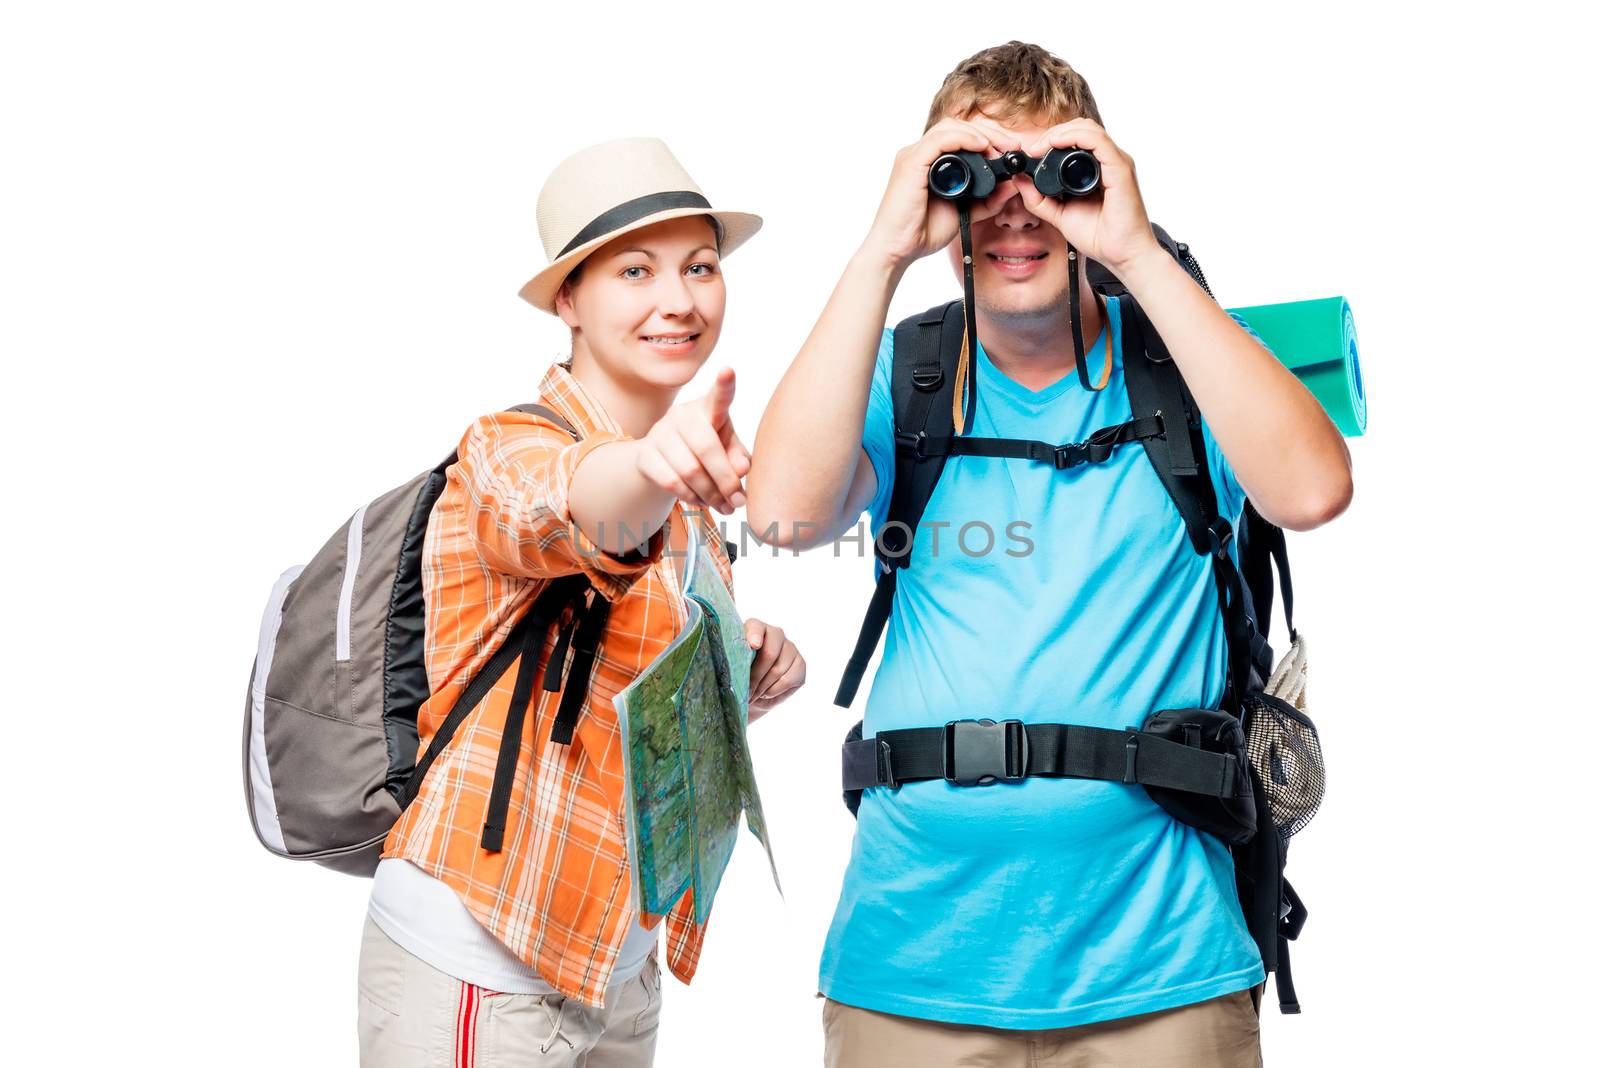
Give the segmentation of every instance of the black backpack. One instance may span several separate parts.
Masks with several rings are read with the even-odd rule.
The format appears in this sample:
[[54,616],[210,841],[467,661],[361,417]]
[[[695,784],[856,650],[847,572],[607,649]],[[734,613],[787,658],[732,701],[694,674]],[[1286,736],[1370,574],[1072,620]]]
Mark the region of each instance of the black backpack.
[[[1220,717],[1247,738],[1249,784],[1245,804],[1254,809],[1255,833],[1245,841],[1232,841],[1241,907],[1267,970],[1275,973],[1282,1012],[1299,1013],[1288,962],[1288,942],[1298,936],[1307,912],[1283,874],[1288,837],[1310,817],[1279,823],[1284,791],[1305,795],[1304,783],[1291,783],[1289,773],[1314,773],[1320,801],[1321,758],[1314,729],[1304,713],[1262,690],[1275,662],[1265,631],[1271,619],[1274,564],[1292,641],[1292,587],[1283,532],[1247,503],[1237,531],[1219,514],[1196,405],[1159,335],[1127,290],[1104,266],[1090,260],[1086,270],[1092,289],[1120,305],[1124,374],[1132,412],[1129,421],[1096,431],[1082,442],[1062,443],[955,435],[952,403],[964,330],[964,309],[959,299],[907,318],[895,327],[891,385],[895,425],[896,466],[890,508],[875,545],[879,576],[853,653],[843,673],[834,703],[849,707],[889,618],[899,568],[910,566],[912,538],[949,455],[985,455],[1049,463],[1059,470],[1109,460],[1117,447],[1139,442],[1181,516],[1193,551],[1210,558],[1225,626],[1229,666]],[[1157,226],[1152,229],[1163,246],[1211,296],[1209,285],[1191,251]],[[1185,809],[1198,801],[1192,796],[1155,798],[1187,821],[1211,829],[1206,818],[1190,818]],[[846,790],[846,803],[854,814],[861,791]],[[860,741],[863,724],[855,724],[846,743]],[[1238,538],[1238,567],[1228,552],[1232,539]]]

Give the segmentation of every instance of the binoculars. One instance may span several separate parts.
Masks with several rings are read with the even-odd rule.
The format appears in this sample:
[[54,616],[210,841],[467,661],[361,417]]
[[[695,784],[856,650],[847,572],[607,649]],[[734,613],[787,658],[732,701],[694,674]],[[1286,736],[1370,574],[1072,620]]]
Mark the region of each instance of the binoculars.
[[952,201],[979,201],[991,195],[999,181],[1017,174],[1027,174],[1041,195],[1059,198],[1088,196],[1099,189],[1100,169],[1093,153],[1081,148],[1056,148],[1037,158],[1015,149],[991,160],[977,152],[963,151],[940,155],[929,168],[928,186],[933,195]]

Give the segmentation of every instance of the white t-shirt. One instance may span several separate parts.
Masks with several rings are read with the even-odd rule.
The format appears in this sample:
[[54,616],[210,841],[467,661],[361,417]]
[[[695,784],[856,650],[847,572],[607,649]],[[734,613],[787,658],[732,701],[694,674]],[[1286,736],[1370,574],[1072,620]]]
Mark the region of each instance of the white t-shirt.
[[[375,874],[368,912],[373,920],[394,942],[435,969],[488,990],[518,994],[548,994],[556,992],[529,966],[477,921],[453,889],[409,861],[396,858],[381,859]],[[658,931],[643,928],[636,919],[625,938],[610,982],[613,987],[638,975],[655,946]]]

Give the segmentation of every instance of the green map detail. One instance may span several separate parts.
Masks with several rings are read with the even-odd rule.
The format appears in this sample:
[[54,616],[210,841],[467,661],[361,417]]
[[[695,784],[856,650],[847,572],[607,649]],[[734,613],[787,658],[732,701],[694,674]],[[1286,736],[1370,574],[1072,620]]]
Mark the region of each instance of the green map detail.
[[624,765],[628,799],[628,827],[635,908],[661,915],[693,887],[696,921],[704,924],[734,847],[741,815],[766,850],[776,884],[777,879],[747,743],[749,677],[753,655],[730,593],[698,536],[686,563],[688,624],[660,656],[614,699],[627,749]]

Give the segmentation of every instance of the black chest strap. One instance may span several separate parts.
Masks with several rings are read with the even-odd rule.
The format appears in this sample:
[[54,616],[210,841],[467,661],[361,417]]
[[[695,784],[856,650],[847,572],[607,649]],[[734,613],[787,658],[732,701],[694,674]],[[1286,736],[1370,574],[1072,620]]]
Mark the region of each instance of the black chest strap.
[[896,434],[897,457],[904,455],[918,461],[937,456],[977,456],[1028,460],[1052,465],[1058,470],[1108,461],[1118,445],[1159,437],[1164,433],[1163,418],[1158,414],[1102,428],[1081,442],[1055,444],[1038,440],[960,436],[931,437],[925,434]]

